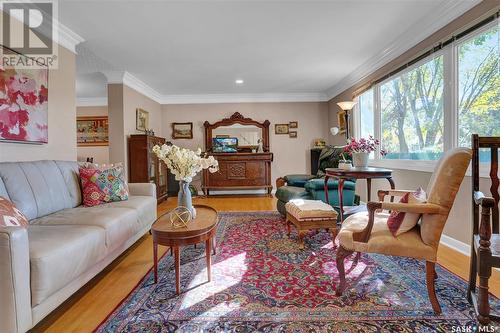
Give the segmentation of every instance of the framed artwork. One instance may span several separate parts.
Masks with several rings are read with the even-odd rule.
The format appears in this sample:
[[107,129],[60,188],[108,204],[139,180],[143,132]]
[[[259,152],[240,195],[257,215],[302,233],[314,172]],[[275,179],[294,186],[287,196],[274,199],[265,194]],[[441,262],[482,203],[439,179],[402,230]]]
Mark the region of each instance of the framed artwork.
[[289,124],[275,124],[275,134],[280,135],[289,134]]
[[289,133],[289,137],[292,138],[297,138],[297,133],[298,135],[297,131],[290,131]]
[[346,131],[345,113],[345,111],[341,111],[337,112],[339,131],[340,134],[344,134]]
[[136,130],[145,132],[149,127],[149,112],[146,111],[140,108],[136,108]]
[[108,116],[81,116],[77,118],[77,146],[81,147],[84,146],[109,146],[109,139]]
[[[27,69],[2,67],[0,71],[0,98],[1,102],[0,115],[0,141],[41,144],[48,143],[48,77],[49,73],[48,68],[35,68]],[[26,61],[36,61],[22,55],[20,56],[29,60]],[[5,52],[5,47],[1,46]]]
[[289,128],[298,128],[298,121],[291,121],[289,124]]
[[193,137],[193,124],[192,122],[189,122],[185,123],[172,123],[172,138],[175,139],[192,139]]

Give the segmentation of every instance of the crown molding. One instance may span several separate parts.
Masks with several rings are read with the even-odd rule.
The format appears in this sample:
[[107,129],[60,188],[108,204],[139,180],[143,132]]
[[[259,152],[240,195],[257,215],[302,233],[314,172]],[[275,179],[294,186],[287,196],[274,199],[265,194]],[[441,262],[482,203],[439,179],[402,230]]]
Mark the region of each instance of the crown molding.
[[59,45],[64,47],[72,52],[76,54],[76,46],[81,43],[85,41],[85,39],[60,22],[58,22],[57,25],[58,40],[57,42]]
[[325,94],[329,100],[333,98],[354,85],[413,47],[467,11],[481,2],[483,0],[469,0],[465,1],[447,0],[440,5],[437,9],[409,28],[384,49],[357,68],[339,82],[327,90]]
[[106,77],[109,84],[123,84],[133,89],[160,104],[204,104],[227,103],[277,102],[321,102],[328,101],[327,96],[323,93],[273,93],[251,94],[203,94],[169,95],[162,95],[154,89],[128,72],[124,71],[104,71],[102,72]]
[[127,86],[132,89],[133,89],[160,104],[163,96],[154,89],[142,81],[126,71],[101,71],[106,77],[109,84],[122,84]]
[[148,97],[156,102],[161,104],[162,95],[154,89],[145,83],[128,72],[124,72],[123,79],[123,84],[127,86]]
[[226,103],[250,103],[257,102],[255,103],[274,102],[321,102],[329,100],[326,95],[322,93],[264,93],[262,94],[210,94],[188,95],[163,95],[161,99],[161,104],[203,104]]
[[78,107],[82,107],[101,106],[108,106],[107,97],[94,97],[92,98],[77,98],[76,102],[76,106]]
[[[215,94],[193,95],[162,95],[154,99],[141,91],[135,87],[123,82],[109,82],[112,83],[120,83],[124,84],[163,105],[174,104],[212,104],[235,103],[257,103],[290,102],[325,102],[329,100],[325,94],[309,93],[293,93],[271,94]],[[96,97],[94,98],[77,98],[76,106],[107,106],[107,97]]]

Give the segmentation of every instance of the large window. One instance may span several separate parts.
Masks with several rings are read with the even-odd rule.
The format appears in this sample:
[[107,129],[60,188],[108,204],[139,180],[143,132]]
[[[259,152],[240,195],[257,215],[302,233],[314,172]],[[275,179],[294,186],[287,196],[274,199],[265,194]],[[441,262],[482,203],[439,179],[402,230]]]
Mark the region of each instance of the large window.
[[[423,168],[433,165],[425,161],[438,160],[445,150],[458,146],[470,146],[471,134],[476,133],[483,136],[500,136],[500,37],[498,19],[483,28],[429,56],[408,68],[375,85],[369,90],[357,97],[358,109],[354,114],[358,119],[358,134],[362,137],[373,135],[381,141],[381,146],[389,153],[384,157],[374,154],[375,161],[381,165],[394,165],[395,160],[413,160],[409,167],[418,169],[419,164]],[[489,156],[481,156],[481,161],[487,161]]]
[[458,45],[458,113],[459,133],[458,142],[460,146],[471,146],[471,134],[476,133],[483,136],[500,136],[500,130],[500,51],[499,47],[500,41],[498,25],[478,35],[474,36]]
[[402,159],[433,160],[439,158],[443,150],[443,56],[438,56],[382,84],[380,88],[382,137],[382,146],[389,152],[386,157],[390,159]]
[[360,136],[366,138],[370,136],[370,135],[375,136],[374,129],[374,96],[373,89],[370,89],[365,92],[359,96],[357,102],[358,102],[357,107],[360,113]]

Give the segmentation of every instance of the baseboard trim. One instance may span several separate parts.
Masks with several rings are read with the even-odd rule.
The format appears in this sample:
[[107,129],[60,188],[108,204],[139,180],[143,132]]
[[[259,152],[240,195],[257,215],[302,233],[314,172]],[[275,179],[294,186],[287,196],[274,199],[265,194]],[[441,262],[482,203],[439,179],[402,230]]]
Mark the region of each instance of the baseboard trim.
[[469,257],[470,256],[470,252],[471,250],[470,245],[467,244],[457,240],[449,236],[443,234],[441,237],[440,243],[460,253]]

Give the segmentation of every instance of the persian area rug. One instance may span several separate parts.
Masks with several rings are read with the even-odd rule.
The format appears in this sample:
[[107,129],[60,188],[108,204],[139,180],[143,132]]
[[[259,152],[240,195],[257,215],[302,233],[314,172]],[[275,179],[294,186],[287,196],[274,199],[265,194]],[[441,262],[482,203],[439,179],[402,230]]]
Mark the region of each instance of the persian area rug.
[[[284,219],[276,212],[244,212],[239,213],[221,213],[217,236],[217,255],[212,258],[212,281],[208,284],[203,246],[182,248],[181,257],[181,296],[175,296],[175,278],[172,256],[167,254],[159,261],[159,283],[154,284],[153,272],[149,272],[135,288],[95,331],[100,332],[338,332],[454,332],[460,326],[476,325],[474,313],[466,298],[466,282],[438,265],[436,288],[443,311],[442,315],[435,315],[428,299],[425,281],[425,264],[416,260],[378,255],[363,254],[353,270],[349,258],[346,262],[348,286],[343,296],[335,297],[338,274],[335,262],[335,250],[329,232],[309,233],[304,251],[299,249],[296,231],[288,238]],[[492,308],[500,306],[499,299],[493,299]]]

